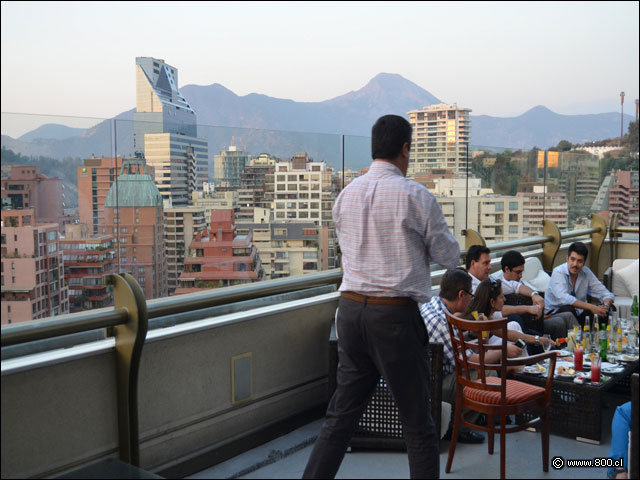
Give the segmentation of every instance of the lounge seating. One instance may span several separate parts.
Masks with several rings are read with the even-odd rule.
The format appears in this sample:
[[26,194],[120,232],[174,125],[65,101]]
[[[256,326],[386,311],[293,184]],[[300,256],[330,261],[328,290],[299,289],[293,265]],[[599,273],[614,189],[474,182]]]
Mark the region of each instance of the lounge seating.
[[544,270],[540,260],[536,257],[530,257],[525,260],[525,267],[523,272],[522,281],[523,284],[532,289],[539,292],[543,295],[546,290],[551,277]]
[[638,296],[639,280],[639,259],[617,259],[605,273],[604,278],[606,287],[615,295],[615,304],[621,318],[628,318],[631,314],[631,307],[634,294]]

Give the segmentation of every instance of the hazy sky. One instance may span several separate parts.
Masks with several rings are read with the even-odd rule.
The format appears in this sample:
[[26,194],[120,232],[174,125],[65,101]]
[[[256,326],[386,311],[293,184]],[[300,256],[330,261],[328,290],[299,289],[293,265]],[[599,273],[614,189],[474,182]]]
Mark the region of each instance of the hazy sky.
[[379,72],[399,73],[442,100],[473,109],[473,115],[515,116],[541,103],[560,114],[620,112],[619,91],[626,91],[625,113],[634,114],[634,101],[638,96],[639,21],[638,2],[406,3],[322,3],[80,2],[1,2],[1,111],[103,118],[109,118],[135,106],[135,56],[161,57],[179,70],[179,85],[220,83],[240,96],[254,92],[299,101],[323,101],[361,88]]

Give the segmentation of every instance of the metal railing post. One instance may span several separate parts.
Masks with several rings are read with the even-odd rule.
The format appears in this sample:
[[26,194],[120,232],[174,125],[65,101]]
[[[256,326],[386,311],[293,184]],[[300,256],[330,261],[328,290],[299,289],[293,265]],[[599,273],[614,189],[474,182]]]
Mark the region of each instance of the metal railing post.
[[[465,229],[461,232],[465,237],[465,250],[468,251],[471,246],[476,245],[486,246],[486,242],[482,236],[476,231],[472,229]],[[462,264],[465,265],[466,259],[466,254],[462,254]]]
[[486,246],[486,242],[482,236],[476,231],[472,229],[466,229],[462,232],[465,237],[465,248],[468,250],[471,246],[475,245],[479,245]]
[[126,323],[114,327],[116,360],[119,443],[120,460],[135,466],[140,466],[138,416],[138,376],[141,356],[148,328],[148,316],[146,302],[140,287],[134,278],[128,273],[110,275],[107,279],[108,283],[114,286],[114,308],[125,308],[128,313],[128,318]]
[[618,244],[618,238],[622,235],[617,230],[619,219],[620,214],[616,212],[611,214],[609,229],[610,247],[610,267],[611,267],[615,258],[617,258]]
[[561,232],[555,223],[545,219],[543,222],[543,235],[553,237],[550,242],[543,243],[542,247],[543,251],[542,256],[542,263],[544,271],[551,272],[553,269],[554,262],[562,242]]
[[607,225],[603,217],[596,213],[592,213],[591,216],[592,227],[599,229],[591,234],[591,261],[590,263],[591,269],[596,276],[598,276],[599,268],[599,259],[600,251],[606,237],[608,229],[607,230]]

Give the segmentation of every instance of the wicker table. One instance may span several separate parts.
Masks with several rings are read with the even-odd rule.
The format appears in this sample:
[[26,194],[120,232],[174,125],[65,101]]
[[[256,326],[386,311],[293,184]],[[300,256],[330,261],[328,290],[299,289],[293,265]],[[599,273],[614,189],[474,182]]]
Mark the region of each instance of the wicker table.
[[[618,385],[630,382],[630,377],[632,373],[638,370],[638,360],[625,364],[625,369],[620,373],[612,375],[603,375],[603,382],[596,386],[588,382],[584,384],[575,384],[572,379],[566,379],[555,377],[552,384],[552,400],[550,410],[550,424],[552,433],[585,442],[599,444],[601,440],[601,425],[602,401],[604,393]],[[544,387],[546,377],[521,373],[515,376],[517,380]],[[518,416],[518,422],[532,419],[535,415],[535,410]]]
[[[354,448],[376,448],[400,450],[405,450],[406,446],[403,439],[402,426],[398,416],[398,410],[390,392],[383,378],[380,378],[368,405],[359,422],[349,445]],[[428,344],[425,353],[430,360],[431,374],[431,410],[435,425],[438,438],[440,437],[442,386],[443,377],[442,373],[443,347],[442,343]],[[330,400],[336,388],[336,377],[338,362],[337,341],[334,324],[331,330],[329,346],[328,398]]]

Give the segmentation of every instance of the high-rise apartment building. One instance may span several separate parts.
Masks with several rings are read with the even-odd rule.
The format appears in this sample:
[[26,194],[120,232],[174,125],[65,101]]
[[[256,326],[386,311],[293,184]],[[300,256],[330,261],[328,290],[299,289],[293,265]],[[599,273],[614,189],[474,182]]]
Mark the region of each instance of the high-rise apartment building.
[[193,192],[202,190],[203,183],[208,180],[208,144],[207,140],[171,133],[145,134],[145,158],[148,165],[153,168],[153,177],[166,205],[175,207],[188,205],[190,199]]
[[221,151],[219,155],[214,155],[214,181],[216,185],[216,189],[236,189],[241,188],[242,176],[246,166],[250,163],[250,156],[247,152],[240,150],[234,145],[230,145],[226,151]]
[[543,186],[537,185],[533,187],[533,192],[518,192],[515,196],[523,198],[523,215],[524,219],[523,228],[523,234],[527,236],[543,235],[543,220],[553,221],[562,232],[568,229],[568,206],[567,197],[565,192],[551,192]]
[[427,172],[434,168],[451,170],[456,173],[466,172],[468,146],[470,141],[471,133],[470,109],[460,108],[455,104],[439,104],[426,106],[419,110],[409,110],[409,121],[413,127],[409,166],[407,176],[412,179],[415,174]]
[[238,201],[238,193],[235,189],[230,191],[214,192],[194,192],[192,195],[192,205],[195,207],[203,208],[205,212],[205,220],[207,228],[210,228],[211,224],[211,213],[215,210],[230,210],[237,211]]
[[113,234],[116,238],[116,256],[118,263],[118,271],[131,273],[137,280],[144,292],[146,300],[167,296],[167,277],[165,252],[163,202],[162,197],[146,168],[144,159],[135,159],[124,159],[122,168],[118,178],[117,191],[115,182],[108,193],[105,204],[105,221],[103,234]]
[[236,215],[238,223],[251,223],[252,208],[273,208],[273,190],[267,191],[266,178],[267,174],[273,173],[277,159],[266,153],[262,153],[257,157],[251,159],[244,169],[241,175],[241,187],[238,191],[238,209]]
[[304,274],[317,272],[323,269],[320,247],[321,249],[323,228],[313,223],[254,223],[238,225],[238,234],[251,234],[261,260],[266,279],[272,279]]
[[467,228],[478,231],[488,243],[494,243],[522,238],[524,223],[524,201],[522,197],[499,195],[494,194],[492,189],[482,188],[480,179],[470,178],[467,184],[466,178],[432,178],[430,188],[441,208],[447,224],[460,244],[464,245],[464,236],[462,232]]
[[37,223],[33,207],[19,210],[2,210],[1,253],[1,316],[3,325],[69,313],[69,304],[64,276],[62,251],[60,249],[58,223]]
[[117,157],[117,159],[104,157],[98,158],[93,157],[84,160],[83,165],[77,167],[78,195],[78,207],[80,223],[91,225],[91,233],[95,234],[99,234],[99,225],[104,223],[104,206],[107,195],[112,184],[119,173],[122,166],[122,157]]
[[176,207],[164,209],[165,246],[166,250],[167,273],[168,291],[169,295],[173,295],[175,290],[178,286],[178,280],[183,270],[184,266],[185,258],[189,256],[188,251],[190,245],[198,232],[202,231],[206,228],[205,211],[204,207]]
[[2,179],[1,195],[3,199],[9,199],[12,209],[20,209],[29,208],[34,209],[35,223],[57,223],[60,232],[64,231],[64,225],[73,222],[74,218],[66,216],[64,212],[65,205],[65,188],[63,182],[57,177],[48,177],[40,172],[39,166],[12,165],[8,179]]
[[211,228],[197,233],[190,246],[191,256],[185,258],[185,267],[179,279],[179,287],[175,290],[176,295],[200,290],[261,281],[264,277],[264,273],[256,247],[253,243],[251,234],[239,235],[236,230],[233,210],[220,210],[212,212]]
[[[560,177],[557,183],[558,190],[566,192],[569,211],[569,226],[573,228],[573,222],[590,214],[592,205],[597,196],[600,185],[600,163],[598,157],[587,155],[574,154],[570,152],[561,152],[558,163],[560,171]],[[555,179],[548,179],[547,184],[554,183]],[[549,157],[556,152],[546,152]]]
[[275,164],[275,173],[267,175],[267,181],[274,184],[274,217],[276,222],[291,221],[313,222],[319,225],[332,224],[331,208],[334,198],[332,188],[332,178],[331,171],[327,170],[325,162],[315,162],[305,154],[298,154],[289,161],[280,161]]
[[639,226],[639,220],[638,214],[639,210],[639,171],[625,171],[619,170],[609,174],[604,180],[601,185],[595,201],[593,202],[592,210],[599,213],[608,221],[611,215],[615,213],[619,214],[619,224],[625,226]]
[[66,226],[65,235],[60,240],[60,247],[63,253],[64,263],[64,278],[68,286],[69,304],[70,313],[106,307],[113,305],[113,294],[111,288],[105,281],[105,276],[115,273],[116,265],[114,239],[113,235],[92,235],[92,228],[89,224],[80,223]]
[[332,209],[336,194],[332,178],[332,171],[326,168],[325,162],[315,162],[305,154],[297,154],[289,161],[280,161],[275,164],[275,173],[266,175],[266,191],[273,191],[274,201],[274,219],[275,223],[288,222],[312,222],[322,228],[321,261],[322,269],[335,268],[336,264],[336,242],[335,229],[332,217]]
[[154,179],[162,195],[168,206],[187,206],[192,192],[201,190],[203,182],[208,181],[208,144],[206,140],[197,138],[197,118],[195,112],[178,89],[178,70],[161,60],[149,57],[136,57],[136,111],[134,115],[134,149],[137,155],[144,155],[148,165],[154,167]]

